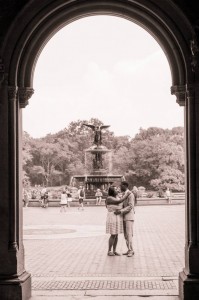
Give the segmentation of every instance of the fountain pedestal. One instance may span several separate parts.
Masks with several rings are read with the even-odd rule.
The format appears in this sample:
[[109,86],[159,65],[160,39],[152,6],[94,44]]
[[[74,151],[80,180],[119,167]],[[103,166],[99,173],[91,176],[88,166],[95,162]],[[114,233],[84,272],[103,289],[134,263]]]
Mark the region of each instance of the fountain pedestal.
[[91,165],[91,169],[90,174],[82,175],[74,175],[72,181],[72,185],[77,186],[84,185],[86,197],[87,199],[95,197],[95,193],[97,189],[100,189],[105,196],[109,186],[113,184],[119,185],[124,179],[124,175],[115,175],[111,174],[112,170],[112,151],[108,149],[102,145],[94,145],[89,148],[85,150],[85,167],[87,170],[87,164]]

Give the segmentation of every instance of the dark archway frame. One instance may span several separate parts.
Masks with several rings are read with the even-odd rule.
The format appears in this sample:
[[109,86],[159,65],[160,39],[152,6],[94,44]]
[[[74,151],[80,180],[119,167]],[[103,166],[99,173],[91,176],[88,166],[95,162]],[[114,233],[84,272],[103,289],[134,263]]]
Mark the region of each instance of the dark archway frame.
[[34,71],[37,60],[42,50],[51,37],[61,28],[74,21],[87,16],[108,15],[122,17],[139,25],[145,29],[157,40],[164,52],[169,62],[172,78],[171,93],[176,95],[177,101],[180,105],[185,106],[186,193],[186,222],[185,269],[180,274],[179,280],[180,284],[180,299],[189,299],[189,293],[194,289],[199,297],[199,263],[196,259],[199,254],[199,214],[198,210],[199,194],[199,175],[197,171],[199,150],[199,143],[196,138],[199,133],[199,128],[196,119],[199,108],[197,103],[199,98],[199,79],[197,65],[198,46],[194,30],[182,11],[169,0],[162,1],[150,0],[112,0],[108,1],[82,0],[67,1],[63,0],[46,0],[40,1],[32,0],[24,7],[13,22],[10,28],[2,46],[2,68],[0,76],[0,85],[3,91],[3,97],[7,97],[7,103],[4,107],[8,117],[8,139],[7,143],[8,157],[8,162],[5,168],[9,175],[7,186],[3,191],[8,200],[9,206],[4,205],[9,209],[7,237],[8,243],[8,258],[12,263],[5,273],[5,266],[0,269],[0,286],[6,286],[5,281],[13,279],[13,284],[21,283],[19,290],[27,289],[26,293],[22,293],[21,299],[27,299],[30,295],[30,275],[24,270],[23,241],[21,219],[21,171],[20,167],[21,161],[21,151],[22,123],[21,108],[25,107],[34,91],[33,86]]
[[[111,15],[125,18],[139,25],[148,31],[159,43],[168,59],[172,76],[172,86],[181,86],[192,80],[192,75],[189,58],[191,55],[189,42],[193,39],[193,33],[190,25],[187,20],[176,7],[172,6],[168,7],[166,1],[164,3],[164,11],[162,7],[147,1],[96,1],[88,0],[86,1],[51,1],[51,4],[45,5],[46,0],[38,7],[38,11],[35,11],[33,1],[33,7],[30,5],[19,14],[10,31],[10,35],[5,46],[5,51],[7,60],[6,65],[9,69],[7,70],[9,75],[8,79],[9,85],[16,85],[20,87],[33,87],[33,82],[34,68],[38,57],[44,47],[50,38],[60,29],[70,23],[76,20],[87,16],[102,15]],[[170,15],[171,10],[174,17],[173,20]],[[8,44],[14,46],[6,48]],[[26,16],[25,20],[22,16]]]

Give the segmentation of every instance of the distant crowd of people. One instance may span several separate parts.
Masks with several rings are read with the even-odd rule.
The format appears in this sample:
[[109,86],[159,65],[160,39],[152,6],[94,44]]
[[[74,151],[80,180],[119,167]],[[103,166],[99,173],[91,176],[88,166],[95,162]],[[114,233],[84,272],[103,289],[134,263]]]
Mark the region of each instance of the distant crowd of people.
[[[39,185],[37,187],[37,185],[33,188],[23,188],[23,201],[24,207],[28,207],[30,199],[38,199],[39,202],[41,207],[44,208],[48,207],[49,203],[49,189],[45,186],[43,187]],[[73,199],[72,198],[72,194],[70,190],[66,185],[61,192],[60,201],[60,212],[65,212],[66,208],[70,208],[70,204]],[[78,210],[84,210],[84,200],[86,199],[86,195],[84,186],[79,186],[79,189],[77,190],[78,204]],[[105,198],[105,194],[108,194],[103,192],[98,188],[94,194],[94,196],[96,200],[96,205],[100,206],[102,203],[102,199]],[[140,195],[140,191],[135,185],[131,191],[134,196],[135,205],[137,204],[137,200]],[[168,187],[164,193],[164,197],[168,200],[168,204],[171,204],[172,198],[172,194],[169,188]],[[121,191],[117,193],[121,193]]]
[[[47,208],[49,204],[49,189],[45,186],[43,187],[39,186],[35,186],[35,188],[24,187],[23,190],[22,201],[23,199],[23,205],[26,209],[27,208],[31,199],[37,199],[39,202],[41,207],[43,208]],[[60,197],[60,212],[65,212],[67,208],[70,208],[70,203],[72,200],[72,194],[68,187],[67,186],[62,189]],[[78,209],[84,210],[85,190],[83,186],[80,186],[77,192],[79,205]],[[100,205],[101,201],[102,194],[101,192],[99,193],[98,191],[98,202]]]
[[46,208],[44,207],[48,207],[49,199],[49,192],[46,186],[42,187],[39,185],[37,186],[34,187],[36,188],[31,188],[27,187],[27,188],[24,187],[23,189],[22,198],[24,206],[24,207],[28,207],[29,203],[30,200],[33,199],[38,199],[38,200],[40,203],[41,207]]

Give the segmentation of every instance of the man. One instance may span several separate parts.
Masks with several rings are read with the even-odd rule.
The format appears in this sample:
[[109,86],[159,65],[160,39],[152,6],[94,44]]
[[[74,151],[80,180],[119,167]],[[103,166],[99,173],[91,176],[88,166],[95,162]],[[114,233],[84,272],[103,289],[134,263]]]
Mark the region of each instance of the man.
[[80,186],[78,192],[79,204],[78,211],[81,207],[82,210],[84,210],[84,207],[83,202],[85,198],[85,192],[83,186]]
[[124,235],[126,241],[127,249],[128,249],[126,253],[123,253],[123,255],[127,255],[127,257],[131,257],[134,255],[133,246],[133,233],[134,215],[135,211],[134,213],[135,198],[132,192],[129,191],[128,186],[128,182],[124,181],[121,184],[121,191],[125,193],[129,193],[129,194],[126,200],[124,200],[123,204],[123,208],[113,213],[117,214],[121,214],[123,215]]

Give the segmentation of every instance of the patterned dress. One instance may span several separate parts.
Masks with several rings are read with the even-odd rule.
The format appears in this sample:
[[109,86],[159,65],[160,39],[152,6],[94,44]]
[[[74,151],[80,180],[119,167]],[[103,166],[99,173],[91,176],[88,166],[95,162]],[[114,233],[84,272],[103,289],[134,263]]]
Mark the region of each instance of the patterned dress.
[[121,209],[122,208],[122,204],[115,205],[111,204],[112,205],[107,205],[107,210],[108,210],[107,214],[106,225],[106,233],[109,234],[113,235],[123,233],[123,218],[121,214],[117,215],[114,214],[114,213],[117,209]]

